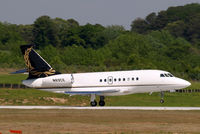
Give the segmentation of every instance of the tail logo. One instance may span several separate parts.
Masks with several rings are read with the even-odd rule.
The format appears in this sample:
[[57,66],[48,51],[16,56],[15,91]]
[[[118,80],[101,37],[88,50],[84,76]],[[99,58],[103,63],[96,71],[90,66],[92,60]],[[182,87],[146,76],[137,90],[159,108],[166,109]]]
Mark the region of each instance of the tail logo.
[[28,47],[26,51],[25,52],[24,57],[25,63],[28,68],[28,72],[29,72],[34,69],[31,65],[29,58],[29,53],[31,52],[32,48],[31,46],[29,49]]
[[41,72],[35,69],[31,64],[29,56],[30,52],[31,52],[33,47],[29,47],[31,48],[27,48],[25,51],[24,57],[25,63],[28,68],[28,72],[32,75],[34,76],[41,77],[42,75],[45,76],[43,75],[47,76],[55,74],[57,72],[52,68],[51,68],[47,71]]

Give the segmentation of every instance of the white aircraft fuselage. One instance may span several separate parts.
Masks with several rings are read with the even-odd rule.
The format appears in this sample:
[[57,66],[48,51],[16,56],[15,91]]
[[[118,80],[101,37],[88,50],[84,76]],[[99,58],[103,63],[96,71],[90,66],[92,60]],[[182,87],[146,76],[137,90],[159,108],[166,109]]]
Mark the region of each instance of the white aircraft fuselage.
[[42,78],[23,80],[23,84],[29,87],[36,88],[47,91],[52,91],[52,92],[72,94],[76,95],[91,94],[95,94],[101,96],[114,96],[131,94],[136,93],[142,93],[168,91],[174,89],[181,89],[190,86],[190,84],[188,81],[175,77],[168,72],[159,70],[135,70],[133,71],[124,71],[102,72],[82,73],[66,74],[62,74],[54,75]]

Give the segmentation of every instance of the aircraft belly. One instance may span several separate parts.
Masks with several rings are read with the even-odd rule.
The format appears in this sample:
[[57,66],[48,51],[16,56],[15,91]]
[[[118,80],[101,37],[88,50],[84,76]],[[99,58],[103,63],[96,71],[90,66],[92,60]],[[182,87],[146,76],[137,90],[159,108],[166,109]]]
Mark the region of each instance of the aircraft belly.
[[[106,96],[114,96],[125,95],[137,93],[143,93],[154,92],[167,91],[174,88],[166,86],[161,87],[159,86],[158,86],[126,86],[122,87],[84,87],[66,88],[55,88],[39,89],[41,90],[54,92],[59,93],[66,93],[70,94],[71,93],[76,94],[77,91],[77,94],[81,95],[81,93],[84,94],[94,94]],[[115,92],[109,92],[113,90]]]

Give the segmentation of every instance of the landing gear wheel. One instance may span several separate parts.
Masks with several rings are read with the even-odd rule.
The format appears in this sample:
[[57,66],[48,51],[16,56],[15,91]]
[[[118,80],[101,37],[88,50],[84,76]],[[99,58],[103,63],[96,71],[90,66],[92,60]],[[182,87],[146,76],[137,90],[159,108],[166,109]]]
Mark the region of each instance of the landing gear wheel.
[[160,103],[163,104],[164,102],[163,98],[162,100],[161,98]]
[[99,106],[105,106],[105,101],[99,101]]
[[99,106],[105,106],[105,100],[104,102],[105,97],[104,96],[100,96]]
[[97,104],[96,100],[94,99],[96,98],[95,94],[91,94],[91,96],[90,103],[92,107],[96,106]]
[[94,99],[94,101],[91,101],[90,105],[91,103],[91,107],[92,105],[93,107],[97,105],[97,103]]

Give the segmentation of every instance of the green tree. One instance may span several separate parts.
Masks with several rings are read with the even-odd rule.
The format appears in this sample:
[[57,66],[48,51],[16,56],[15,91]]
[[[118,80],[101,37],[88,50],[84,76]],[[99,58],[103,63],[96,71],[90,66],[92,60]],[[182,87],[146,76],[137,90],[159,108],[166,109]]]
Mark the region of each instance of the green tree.
[[[102,37],[98,35],[105,29],[105,28],[99,24],[94,25],[88,24],[85,25],[80,27],[80,31],[79,36],[81,38],[85,41],[86,44],[87,45],[82,47],[88,48],[90,47],[95,48],[99,48],[97,47],[102,46],[104,45],[103,41],[104,43],[104,38],[101,38]],[[100,38],[96,38],[99,37],[100,37]]]
[[62,70],[65,66],[65,65],[61,60],[61,56],[59,52],[60,52],[59,49],[56,48],[51,45],[47,45],[49,46],[46,46],[38,52],[41,52],[41,56],[51,65],[52,65],[54,69],[58,70]]
[[21,36],[24,40],[25,41],[30,44],[33,43],[34,38],[33,35],[33,25],[18,25],[17,28],[18,28],[17,32],[20,33]]
[[62,39],[62,45],[65,46],[70,46],[75,45],[82,46],[86,46],[86,45],[85,41],[78,36],[76,35],[72,36],[67,37],[67,36]]
[[200,29],[199,31],[200,27],[200,13],[198,14],[197,14],[191,17],[191,19],[189,21],[188,25],[187,34],[189,38],[188,39],[194,43],[200,42]]
[[143,34],[147,32],[148,28],[148,24],[144,19],[138,18],[132,22],[131,27],[131,31],[134,32],[140,33]]
[[170,33],[176,37],[184,37],[185,33],[186,35],[187,25],[183,22],[185,21],[180,20],[170,23],[168,23],[166,27],[164,29],[169,31]]
[[104,42],[103,43],[104,45],[108,43],[110,40],[114,40],[115,39],[120,35],[126,33],[126,31],[123,26],[117,25],[113,25],[105,27],[105,29],[101,32],[99,33],[99,37],[96,38],[104,38]]
[[147,15],[145,19],[147,23],[152,25],[155,24],[156,16],[157,18],[156,13],[152,12],[154,13],[152,13],[148,15]]
[[34,23],[33,28],[34,44],[35,42],[36,46],[43,47],[47,46],[47,45],[60,46],[60,41],[58,37],[58,29],[56,25],[49,16],[42,16],[38,18],[37,18],[35,22]]

